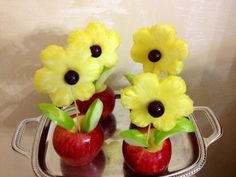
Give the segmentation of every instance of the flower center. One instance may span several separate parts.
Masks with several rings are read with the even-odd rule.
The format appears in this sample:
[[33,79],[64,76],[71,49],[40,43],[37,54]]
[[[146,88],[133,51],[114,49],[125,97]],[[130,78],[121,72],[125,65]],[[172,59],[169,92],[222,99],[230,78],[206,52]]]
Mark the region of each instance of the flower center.
[[92,56],[93,57],[97,58],[98,57],[102,54],[102,50],[100,46],[98,45],[94,45],[90,47],[90,49]]
[[149,60],[152,62],[158,62],[161,58],[161,52],[159,50],[155,49],[153,50],[151,50],[148,55]]
[[164,105],[163,106],[162,102],[158,101],[154,101],[150,103],[149,102],[148,108],[148,112],[152,117],[157,118],[163,115],[163,114],[165,110]]
[[72,70],[71,70],[67,71],[67,72],[64,76],[64,78],[65,82],[69,84],[69,85],[73,85],[77,83],[79,80],[79,75],[76,71]]

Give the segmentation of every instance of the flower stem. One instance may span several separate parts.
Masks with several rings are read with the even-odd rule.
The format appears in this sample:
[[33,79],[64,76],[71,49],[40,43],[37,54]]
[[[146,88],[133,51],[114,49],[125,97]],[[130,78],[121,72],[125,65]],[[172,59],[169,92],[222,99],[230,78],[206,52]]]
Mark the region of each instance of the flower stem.
[[151,124],[149,124],[148,126],[147,137],[148,142],[149,140],[151,127]]
[[76,128],[78,131],[79,133],[81,131],[80,122],[79,120],[78,122],[79,111],[77,106],[76,101],[74,101],[74,105],[76,110],[76,123],[75,124]]

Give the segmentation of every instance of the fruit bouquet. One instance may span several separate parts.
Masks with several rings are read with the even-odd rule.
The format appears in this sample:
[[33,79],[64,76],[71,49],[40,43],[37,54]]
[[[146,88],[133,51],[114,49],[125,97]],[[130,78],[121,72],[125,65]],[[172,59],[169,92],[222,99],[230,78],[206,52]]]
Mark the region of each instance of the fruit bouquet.
[[120,136],[124,139],[122,149],[125,162],[130,169],[139,174],[148,175],[156,175],[166,172],[171,158],[171,142],[169,137],[177,133],[184,132],[195,132],[194,124],[187,118],[193,111],[193,102],[186,93],[186,85],[183,79],[178,74],[183,70],[183,60],[187,57],[188,51],[187,44],[182,40],[176,38],[176,33],[173,27],[169,25],[156,25],[149,28],[143,28],[134,33],[133,37],[134,43],[131,49],[131,55],[135,62],[142,63],[144,72],[136,75],[130,74],[125,75],[131,85],[121,90],[121,101],[124,107],[130,110],[129,117],[131,121],[130,130],[125,130],[120,132]]
[[[44,115],[38,117],[25,119],[21,121],[16,130],[12,140],[12,148],[19,153],[31,158],[33,170],[37,176],[67,176],[88,177],[115,176],[137,177],[142,176],[191,176],[200,170],[206,162],[208,146],[222,136],[222,129],[214,114],[208,107],[202,106],[193,107],[193,102],[187,94],[187,87],[184,79],[179,76],[184,66],[183,62],[188,54],[188,46],[186,42],[176,37],[175,29],[169,25],[158,25],[142,28],[133,34],[133,45],[131,49],[131,56],[135,62],[143,64],[143,71],[137,74],[127,73],[125,77],[129,84],[120,90],[120,94],[115,94],[111,87],[106,85],[106,80],[113,72],[118,62],[117,50],[120,44],[120,39],[118,33],[108,30],[102,23],[89,23],[86,28],[73,31],[69,34],[67,46],[63,47],[56,45],[51,45],[42,50],[40,57],[43,66],[34,73],[34,85],[38,92],[48,94],[52,103],[39,103],[38,107]],[[27,125],[35,122],[39,123],[34,139],[31,151],[24,149],[21,145],[22,136]],[[213,132],[209,137],[204,137],[196,126],[199,126],[192,111],[202,111],[209,122]],[[113,113],[113,111],[116,102],[116,107]]]
[[[110,76],[118,61],[117,49],[119,45],[119,35],[113,31],[108,31],[104,25],[99,23],[90,23],[85,30],[77,30],[69,34],[68,41],[68,46],[65,48],[55,45],[49,46],[41,52],[40,56],[43,66],[35,72],[34,79],[34,84],[37,90],[42,93],[47,93],[52,100],[52,104],[46,103],[39,103],[39,109],[57,125],[53,134],[53,147],[66,165],[73,166],[83,166],[90,163],[99,153],[102,148],[104,140],[104,131],[100,126],[99,122],[110,119],[115,103],[115,98],[114,91],[105,84],[106,79]],[[193,102],[186,94],[186,85],[183,79],[177,75],[183,70],[183,61],[186,57],[188,53],[187,45],[183,40],[177,39],[174,28],[168,25],[156,25],[149,28],[142,28],[134,34],[134,44],[130,52],[135,62],[143,63],[144,72],[136,75],[130,74],[125,75],[131,85],[121,90],[121,101],[124,107],[130,110],[131,125],[129,130],[120,131],[120,136],[124,139],[123,144],[123,153],[126,164],[135,172],[146,175],[154,175],[162,173],[166,171],[171,157],[171,142],[169,137],[177,133],[184,132],[194,132],[195,128],[192,122],[187,118],[193,111]],[[69,107],[72,103],[77,113],[70,115],[61,108]]]
[[[57,153],[65,163],[71,166],[79,166],[87,164],[95,158],[101,149],[104,141],[104,134],[102,129],[99,124],[100,120],[108,118],[113,110],[115,102],[115,96],[113,91],[110,87],[106,86],[105,82],[114,69],[118,61],[117,49],[119,45],[119,35],[113,31],[108,31],[104,25],[99,23],[90,23],[85,30],[78,30],[69,34],[68,41],[68,46],[65,48],[55,45],[49,46],[41,52],[40,57],[43,67],[36,71],[34,77],[34,84],[37,90],[42,93],[47,93],[52,100],[52,104],[46,103],[40,103],[39,108],[43,113],[57,125],[53,134],[53,144],[54,148]],[[69,106],[74,103],[76,110],[76,115],[70,115],[61,109]]]

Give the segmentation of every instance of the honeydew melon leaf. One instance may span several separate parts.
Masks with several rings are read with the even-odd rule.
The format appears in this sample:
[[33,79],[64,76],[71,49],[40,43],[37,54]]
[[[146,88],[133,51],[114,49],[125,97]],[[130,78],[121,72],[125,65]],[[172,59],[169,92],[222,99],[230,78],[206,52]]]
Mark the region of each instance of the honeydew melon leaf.
[[139,131],[134,129],[129,129],[131,130],[126,130],[119,133],[119,136],[125,140],[123,141],[125,141],[129,144],[134,146],[147,147],[148,147],[148,141],[146,137],[143,133]]
[[98,79],[97,81],[96,79],[95,86],[96,90],[100,90],[104,84],[104,83],[107,79],[112,73],[114,69],[114,67],[110,68],[106,67],[104,67],[103,71]]
[[55,106],[56,105],[45,103],[39,103],[38,106],[41,112],[44,114],[51,120],[56,124],[61,127],[65,129],[70,130],[74,127],[74,122],[72,118],[68,115],[68,113],[63,111]]
[[92,131],[93,130],[94,130],[98,123],[102,114],[103,110],[103,104],[101,100],[100,99],[96,99],[90,106],[85,115],[85,116],[82,121],[82,131],[87,133]]
[[133,84],[133,82],[135,75],[130,73],[126,73],[128,74],[125,74],[125,78],[129,81],[130,84]]
[[196,128],[192,122],[188,119],[184,117],[181,117],[177,122],[175,127],[169,131],[164,131],[166,132],[157,130],[154,133],[154,142],[156,145],[160,145],[163,141],[173,135],[178,134],[176,133],[187,132],[195,132],[196,130]]

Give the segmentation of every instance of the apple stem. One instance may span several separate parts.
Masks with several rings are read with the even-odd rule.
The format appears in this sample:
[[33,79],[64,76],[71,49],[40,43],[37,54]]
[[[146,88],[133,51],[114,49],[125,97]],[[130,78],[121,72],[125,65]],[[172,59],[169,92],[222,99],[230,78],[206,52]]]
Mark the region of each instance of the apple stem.
[[151,124],[149,124],[148,127],[147,136],[147,140],[149,140],[150,132],[151,128]]
[[77,106],[76,101],[74,101],[74,105],[76,110],[76,121],[75,125],[77,130],[78,130],[79,133],[81,129],[80,125],[80,121],[78,121],[79,111]]

